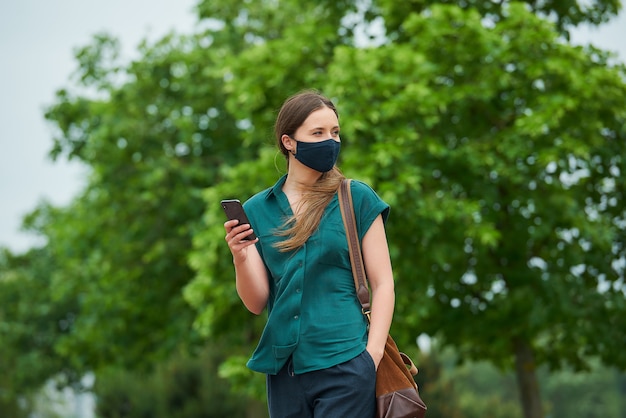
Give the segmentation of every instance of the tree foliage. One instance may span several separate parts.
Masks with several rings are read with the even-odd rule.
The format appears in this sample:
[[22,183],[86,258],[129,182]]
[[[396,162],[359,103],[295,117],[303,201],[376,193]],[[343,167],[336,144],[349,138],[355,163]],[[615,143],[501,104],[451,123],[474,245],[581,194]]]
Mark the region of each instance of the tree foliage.
[[569,0],[551,0],[543,1],[527,0],[518,2],[509,0],[499,1],[465,0],[450,1],[428,0],[412,0],[401,2],[390,0],[382,0],[374,3],[379,6],[380,10],[390,34],[395,39],[406,39],[411,37],[411,33],[404,33],[404,26],[405,18],[412,13],[421,13],[428,10],[432,7],[440,4],[453,5],[465,10],[475,10],[482,16],[494,22],[505,20],[514,13],[510,6],[516,3],[524,5],[524,9],[535,15],[552,22],[559,33],[568,36],[570,30],[583,23],[598,25],[605,22],[618,13],[622,6],[620,0],[595,0],[591,1]]
[[[54,149],[90,166],[89,184],[68,210],[64,211],[48,233],[49,245],[55,247],[65,265],[60,273],[69,276],[71,280],[58,280],[56,291],[80,297],[80,318],[69,338],[61,343],[66,350],[83,352],[89,359],[84,363],[92,367],[120,362],[133,367],[149,365],[182,343],[192,342],[191,311],[179,291],[193,276],[186,260],[193,230],[201,215],[203,206],[200,190],[215,181],[219,167],[237,158],[252,158],[244,147],[234,154],[222,139],[237,133],[236,122],[223,108],[224,95],[217,90],[219,80],[213,75],[210,64],[216,57],[192,39],[167,39],[151,46],[144,46],[142,60],[130,64],[124,71],[122,84],[87,83],[87,87],[98,88],[97,98],[75,97],[65,91],[60,92],[56,103],[46,114],[61,129]],[[106,64],[98,62],[111,42],[98,42],[78,54],[91,64],[82,64],[82,80],[92,80],[87,74],[96,73]]]
[[202,418],[225,417],[242,418],[246,417],[247,403],[243,397],[230,391],[230,386],[226,380],[215,378],[217,365],[220,361],[220,352],[226,352],[216,344],[219,350],[213,349],[204,350],[195,356],[176,354],[149,373],[140,373],[116,369],[109,369],[102,373],[95,389],[95,394],[99,400],[96,413],[99,418],[139,418],[143,417],[164,418]]
[[40,387],[46,380],[53,379],[64,385],[77,383],[78,377],[69,366],[67,359],[59,356],[55,349],[55,343],[67,333],[74,318],[74,304],[70,301],[55,300],[50,296],[48,272],[55,267],[56,261],[46,248],[31,250],[21,255],[13,255],[4,248],[0,254],[0,409],[3,415],[19,418],[29,416],[35,405],[35,389]]

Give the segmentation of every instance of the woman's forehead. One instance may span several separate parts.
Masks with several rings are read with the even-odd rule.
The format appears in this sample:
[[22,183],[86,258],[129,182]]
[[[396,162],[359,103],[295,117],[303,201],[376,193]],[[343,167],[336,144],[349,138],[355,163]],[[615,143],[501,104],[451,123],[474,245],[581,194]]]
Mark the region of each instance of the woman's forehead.
[[333,110],[327,107],[323,107],[312,112],[305,120],[302,125],[302,127],[307,128],[314,128],[318,127],[322,128],[327,127],[333,127],[338,126],[338,120],[337,116]]

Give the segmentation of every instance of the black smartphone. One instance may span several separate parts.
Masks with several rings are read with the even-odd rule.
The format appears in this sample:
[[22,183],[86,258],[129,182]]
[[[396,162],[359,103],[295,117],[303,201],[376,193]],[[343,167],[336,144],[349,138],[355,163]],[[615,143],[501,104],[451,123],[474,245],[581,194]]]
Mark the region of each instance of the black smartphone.
[[[221,201],[221,205],[226,215],[229,220],[236,219],[240,222],[238,225],[245,224],[250,224],[245,212],[241,203],[238,199],[226,199]],[[255,240],[256,238],[254,232],[243,239],[247,240]]]

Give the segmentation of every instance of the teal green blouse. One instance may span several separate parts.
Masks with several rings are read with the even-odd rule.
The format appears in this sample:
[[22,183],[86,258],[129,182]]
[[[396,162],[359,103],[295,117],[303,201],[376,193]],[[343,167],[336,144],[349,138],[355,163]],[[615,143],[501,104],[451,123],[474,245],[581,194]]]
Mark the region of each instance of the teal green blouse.
[[[273,245],[286,237],[276,236],[275,231],[283,226],[285,219],[292,214],[288,199],[281,189],[287,176],[283,176],[275,185],[251,197],[243,206],[259,241],[256,245],[265,265],[269,281],[268,319],[257,347],[247,365],[254,371],[276,375],[291,355],[293,360],[294,372],[298,374],[330,367],[354,358],[365,349],[367,341],[367,323],[357,299],[351,269],[348,246],[337,195],[335,195],[325,210],[318,229],[301,248],[287,253],[278,251]],[[386,221],[390,207],[365,183],[353,180],[351,186],[359,236],[360,240],[380,213]]]

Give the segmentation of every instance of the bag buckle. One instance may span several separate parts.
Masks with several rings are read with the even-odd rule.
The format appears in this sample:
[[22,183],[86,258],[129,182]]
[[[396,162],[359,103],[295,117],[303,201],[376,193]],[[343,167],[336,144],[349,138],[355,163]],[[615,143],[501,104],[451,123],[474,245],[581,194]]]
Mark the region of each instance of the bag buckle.
[[367,317],[368,321],[368,323],[371,322],[371,310],[369,309],[362,308],[362,313]]

